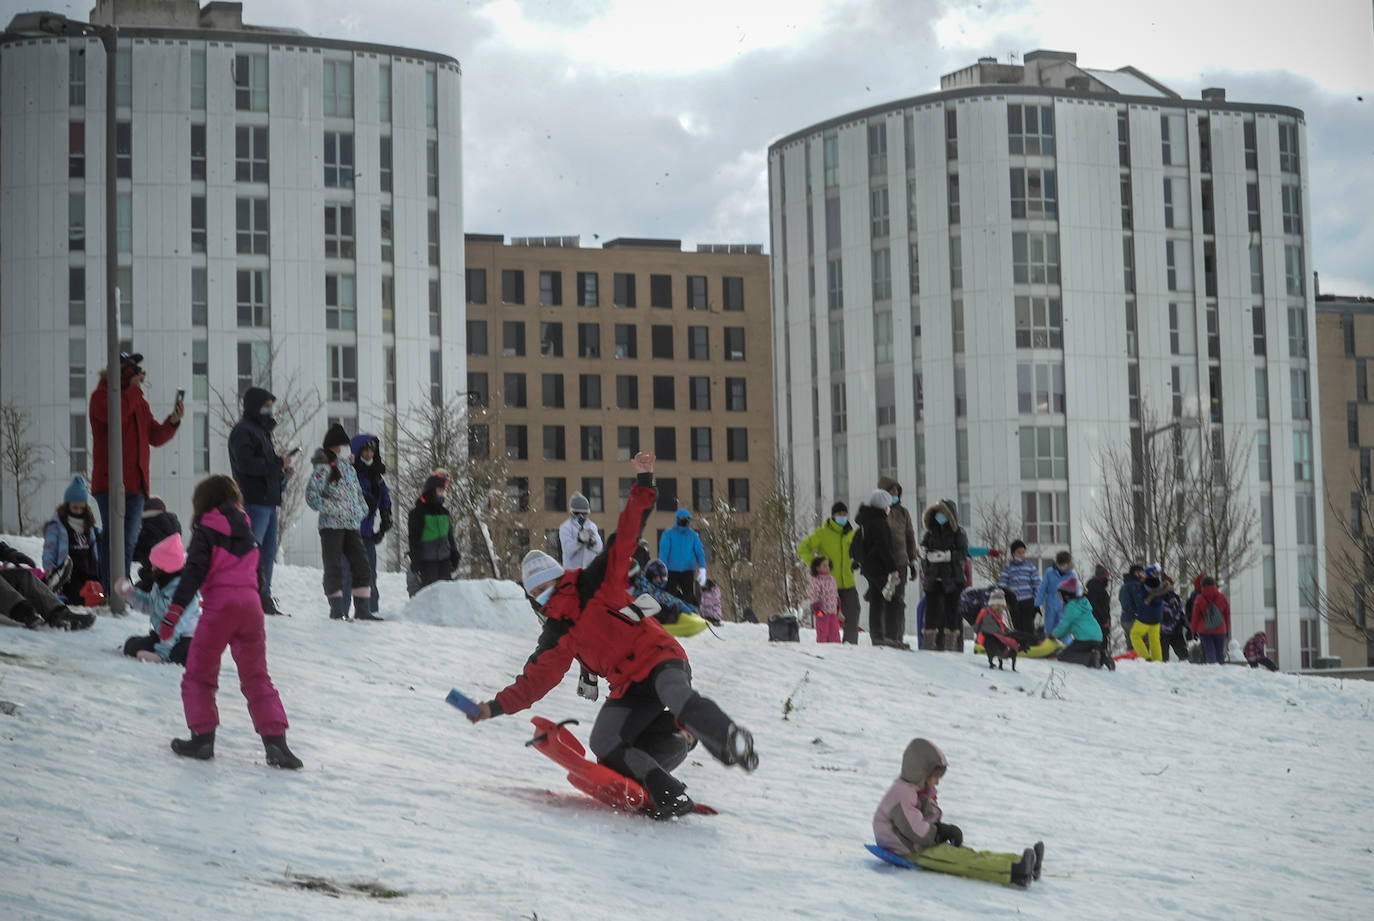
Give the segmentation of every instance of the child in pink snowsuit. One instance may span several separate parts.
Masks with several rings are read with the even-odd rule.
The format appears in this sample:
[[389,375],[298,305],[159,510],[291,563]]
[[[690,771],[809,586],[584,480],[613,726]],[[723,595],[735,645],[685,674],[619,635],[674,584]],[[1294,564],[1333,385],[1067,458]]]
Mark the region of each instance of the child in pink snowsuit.
[[235,480],[223,475],[213,475],[200,482],[194,489],[192,535],[181,581],[157,633],[165,641],[171,637],[186,605],[201,592],[201,616],[191,643],[182,684],[183,704],[191,739],[173,739],[170,746],[178,755],[204,760],[213,758],[215,733],[219,720],[215,699],[223,651],[228,645],[237,666],[240,683],[255,730],[262,736],[268,766],[299,770],[303,763],[288,749],[284,734],[289,725],[280,698],[268,675],[259,550]]
[[810,566],[811,571],[810,594],[815,623],[817,643],[841,642],[841,632],[839,622],[839,605],[837,585],[830,573],[829,562],[825,556],[817,555],[812,560]]

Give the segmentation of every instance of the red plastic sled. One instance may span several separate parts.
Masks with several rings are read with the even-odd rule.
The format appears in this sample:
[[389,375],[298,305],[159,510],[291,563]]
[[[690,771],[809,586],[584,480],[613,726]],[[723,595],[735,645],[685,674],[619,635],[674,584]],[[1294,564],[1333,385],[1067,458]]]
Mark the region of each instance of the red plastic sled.
[[[587,759],[585,750],[566,725],[577,721],[555,723],[538,715],[530,719],[535,728],[535,735],[527,744],[557,763],[567,771],[567,779],[577,789],[611,808],[646,814],[652,809],[652,804],[645,790],[636,782],[603,765]],[[716,815],[717,810],[697,802],[694,810],[697,814]]]

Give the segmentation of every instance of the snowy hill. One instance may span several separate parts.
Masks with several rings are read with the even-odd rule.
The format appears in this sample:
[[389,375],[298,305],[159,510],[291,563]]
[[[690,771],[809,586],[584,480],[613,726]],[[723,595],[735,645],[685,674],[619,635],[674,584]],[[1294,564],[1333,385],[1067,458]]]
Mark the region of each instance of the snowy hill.
[[[177,759],[166,743],[183,729],[177,667],[140,664],[119,654],[124,637],[147,629],[145,619],[103,617],[84,634],[0,629],[0,696],[17,710],[0,716],[0,917],[8,919],[519,919],[594,921],[601,919],[974,918],[1367,918],[1374,900],[1374,684],[1270,674],[1242,668],[1124,663],[1115,674],[1022,660],[1018,673],[992,672],[975,656],[767,643],[765,626],[736,625],[686,640],[697,687],[755,733],[762,762],[756,774],[723,768],[698,749],[680,772],[694,796],[722,812],[664,824],[605,812],[570,789],[555,765],[526,747],[528,712],[473,726],[443,701],[451,685],[484,699],[507,682],[531,651],[539,625],[513,586],[476,582],[444,587],[444,599],[420,599],[406,616],[401,578],[382,580],[384,625],[328,622],[315,570],[281,567],[276,586],[290,618],[269,619],[269,665],[293,724],[287,736],[307,767],[294,775],[266,768],[226,655],[217,758],[204,764]],[[973,847],[1017,850],[1041,838],[1047,843],[1046,878],[1027,891],[882,866],[863,850],[876,802],[896,774],[905,742],[918,733],[938,741],[951,761],[940,802]],[[575,697],[576,671],[531,712],[579,720],[584,742],[599,705]]]

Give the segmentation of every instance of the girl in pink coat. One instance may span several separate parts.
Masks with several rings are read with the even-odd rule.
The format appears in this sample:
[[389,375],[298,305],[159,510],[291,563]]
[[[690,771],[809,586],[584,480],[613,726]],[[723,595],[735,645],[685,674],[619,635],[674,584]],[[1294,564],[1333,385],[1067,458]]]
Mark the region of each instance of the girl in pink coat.
[[873,817],[874,838],[879,846],[924,868],[953,875],[1025,887],[1040,877],[1044,843],[1039,842],[1019,855],[974,850],[962,846],[962,832],[957,826],[942,822],[943,815],[937,800],[937,788],[949,766],[942,752],[929,740],[918,738],[909,743],[903,755],[901,774],[883,797]]
[[810,595],[812,610],[814,615],[817,643],[841,642],[841,632],[839,622],[839,605],[837,585],[830,572],[829,563],[826,557],[817,554],[811,561]]
[[299,770],[303,763],[288,749],[284,734],[289,724],[280,699],[267,671],[259,547],[242,504],[242,496],[233,478],[214,474],[197,484],[193,494],[192,538],[179,586],[157,632],[162,640],[170,639],[186,605],[201,592],[201,616],[191,643],[182,684],[183,704],[191,739],[172,739],[171,749],[180,756],[206,760],[213,757],[218,715],[215,699],[222,655],[229,646],[236,663],[241,687],[255,730],[262,736],[268,766]]

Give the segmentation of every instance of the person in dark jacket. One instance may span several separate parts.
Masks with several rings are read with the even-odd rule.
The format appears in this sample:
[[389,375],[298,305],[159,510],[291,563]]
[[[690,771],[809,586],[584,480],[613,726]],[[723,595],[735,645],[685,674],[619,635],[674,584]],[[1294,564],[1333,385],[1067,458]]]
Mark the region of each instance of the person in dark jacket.
[[1144,599],[1144,566],[1138,563],[1130,564],[1118,594],[1118,600],[1120,604],[1120,623],[1127,648],[1131,648],[1131,633]]
[[892,477],[879,477],[878,488],[889,492],[892,498],[887,519],[893,539],[893,551],[899,577],[899,582],[888,603],[885,631],[885,638],[890,645],[905,649],[911,648],[906,642],[905,590],[909,581],[917,577],[918,546],[910,510],[902,502],[903,490],[901,484]]
[[1102,563],[1095,563],[1093,577],[1086,582],[1085,595],[1091,607],[1094,617],[1103,633],[1104,639],[1109,637],[1111,627],[1109,586],[1111,575]]
[[1165,594],[1160,629],[1162,661],[1169,661],[1171,649],[1180,661],[1189,661],[1189,654],[1186,636],[1188,625],[1187,609],[1170,579],[1171,589]]
[[[392,505],[389,487],[384,478],[387,468],[380,455],[380,440],[374,435],[363,433],[353,436],[350,444],[354,459],[353,464],[367,507],[367,513],[360,526],[360,534],[372,571],[371,593],[367,604],[359,597],[353,598],[353,617],[359,620],[379,620],[379,593],[377,583],[377,545],[392,527]],[[342,561],[345,585],[352,579],[350,568],[345,557]],[[380,514],[380,526],[376,521]]]
[[873,646],[893,645],[888,634],[888,602],[900,577],[893,549],[893,539],[888,517],[891,495],[885,490],[876,490],[856,514],[855,523],[858,527],[858,536],[854,539],[861,549],[854,555],[860,560],[861,572],[867,581],[868,587],[864,597],[870,603],[870,640]]
[[967,583],[966,570],[969,554],[967,535],[957,521],[955,502],[945,499],[932,504],[924,511],[922,520],[925,531],[921,539],[924,556],[923,578],[925,587],[926,620],[922,649],[957,650],[962,631],[958,605],[960,596]]
[[72,612],[34,572],[37,564],[25,554],[0,540],[0,614],[25,627],[36,628],[46,623],[53,628],[75,630],[89,628],[95,621],[94,614]]
[[1173,583],[1165,575],[1157,563],[1146,568],[1142,585],[1143,595],[1137,610],[1137,617],[1131,631],[1131,643],[1139,658],[1152,661],[1163,661],[1160,637],[1160,626],[1162,622],[1165,596],[1173,589]]
[[446,471],[438,470],[424,481],[421,494],[408,516],[409,551],[411,564],[407,582],[410,596],[434,582],[451,580],[453,572],[460,561],[451,514],[444,505],[448,482]]
[[264,588],[263,607],[266,614],[280,614],[271,593],[273,570],[278,549],[279,513],[287,480],[293,474],[293,459],[299,448],[280,455],[274,446],[272,433],[275,427],[275,396],[263,388],[251,387],[243,395],[243,416],[230,432],[228,443],[231,472],[243,495],[253,534],[260,546]]
[[165,502],[161,497],[153,496],[148,499],[144,506],[142,526],[134,553],[134,561],[141,565],[136,580],[132,573],[129,577],[141,591],[149,591],[153,583],[153,568],[150,558],[152,548],[163,542],[167,537],[175,535],[179,537],[182,532],[178,517],[167,509]]

